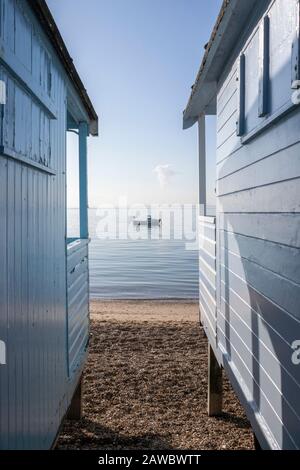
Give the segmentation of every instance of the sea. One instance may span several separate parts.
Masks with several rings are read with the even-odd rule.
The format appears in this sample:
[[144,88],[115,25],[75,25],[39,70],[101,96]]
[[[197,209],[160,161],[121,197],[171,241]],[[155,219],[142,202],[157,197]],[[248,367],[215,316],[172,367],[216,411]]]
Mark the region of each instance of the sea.
[[[89,234],[91,241],[89,247],[90,286],[90,299],[198,299],[198,269],[197,214],[197,206],[187,206],[168,206],[133,208],[120,208],[106,207],[95,209],[89,209]],[[68,238],[79,237],[79,209],[68,209],[67,218]],[[144,224],[149,214],[155,220],[151,229]],[[134,220],[142,222],[140,226],[134,224]],[[160,225],[155,225],[160,218]]]

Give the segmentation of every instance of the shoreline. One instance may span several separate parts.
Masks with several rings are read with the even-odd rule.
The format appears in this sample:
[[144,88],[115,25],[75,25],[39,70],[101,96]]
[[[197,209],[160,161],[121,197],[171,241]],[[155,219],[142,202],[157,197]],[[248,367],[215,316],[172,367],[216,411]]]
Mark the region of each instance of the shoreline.
[[90,295],[90,303],[94,303],[117,302],[128,302],[133,303],[142,302],[165,303],[178,303],[197,304],[199,303],[199,299],[187,298],[139,298],[141,299],[133,298],[101,298],[91,297]]
[[138,300],[108,300],[104,301],[94,300],[90,300],[90,313],[91,317],[102,321],[141,322],[150,322],[163,323],[168,322],[173,323],[184,322],[199,322],[199,314],[198,301],[189,300],[173,301],[168,299],[160,300]]

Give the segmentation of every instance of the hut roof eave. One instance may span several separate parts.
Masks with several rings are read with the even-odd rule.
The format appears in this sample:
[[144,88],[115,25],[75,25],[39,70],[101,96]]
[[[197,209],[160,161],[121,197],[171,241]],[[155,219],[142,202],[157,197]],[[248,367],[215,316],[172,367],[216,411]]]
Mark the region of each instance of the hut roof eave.
[[43,26],[44,30],[53,46],[61,62],[64,67],[69,78],[73,84],[83,104],[90,121],[89,124],[89,130],[91,135],[97,136],[99,131],[98,126],[98,116],[96,112],[75,66],[53,17],[45,0],[29,0],[29,4],[40,22]]
[[245,1],[237,0],[224,0],[209,41],[206,47],[202,62],[190,95],[186,108],[183,113],[183,128],[186,129],[194,125],[198,118],[202,114],[215,114],[216,108],[217,81],[229,56],[233,49],[240,34],[244,27],[251,12],[259,0],[249,0]]

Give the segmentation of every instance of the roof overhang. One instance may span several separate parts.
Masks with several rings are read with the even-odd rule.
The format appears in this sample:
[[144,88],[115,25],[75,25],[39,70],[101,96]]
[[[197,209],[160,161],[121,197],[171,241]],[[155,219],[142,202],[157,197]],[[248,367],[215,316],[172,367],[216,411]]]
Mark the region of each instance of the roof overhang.
[[224,0],[218,17],[205,52],[201,65],[186,108],[183,115],[183,128],[186,129],[192,126],[198,119],[201,114],[216,114],[216,105],[217,83],[228,58],[232,52],[242,31],[244,30],[250,15],[254,8],[262,0]]
[[98,117],[90,99],[77,71],[75,66],[53,17],[47,5],[45,0],[28,0],[31,7],[37,17],[56,52],[62,64],[84,107],[89,119],[89,131],[91,135],[97,136],[99,131],[98,128]]

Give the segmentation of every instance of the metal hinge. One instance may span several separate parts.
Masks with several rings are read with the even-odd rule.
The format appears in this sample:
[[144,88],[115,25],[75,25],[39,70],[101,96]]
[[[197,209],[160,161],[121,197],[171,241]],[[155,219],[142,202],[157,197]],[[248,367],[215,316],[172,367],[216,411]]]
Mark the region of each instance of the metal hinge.
[[291,87],[293,91],[292,93],[291,100],[294,105],[299,105],[300,103],[300,80],[294,80],[292,83]]
[[6,346],[5,342],[1,340],[0,343],[0,365],[6,365]]
[[0,80],[0,103],[1,105],[5,105],[6,103],[6,82],[2,80]]
[[291,89],[296,90],[300,89],[300,80],[295,80],[292,82]]

